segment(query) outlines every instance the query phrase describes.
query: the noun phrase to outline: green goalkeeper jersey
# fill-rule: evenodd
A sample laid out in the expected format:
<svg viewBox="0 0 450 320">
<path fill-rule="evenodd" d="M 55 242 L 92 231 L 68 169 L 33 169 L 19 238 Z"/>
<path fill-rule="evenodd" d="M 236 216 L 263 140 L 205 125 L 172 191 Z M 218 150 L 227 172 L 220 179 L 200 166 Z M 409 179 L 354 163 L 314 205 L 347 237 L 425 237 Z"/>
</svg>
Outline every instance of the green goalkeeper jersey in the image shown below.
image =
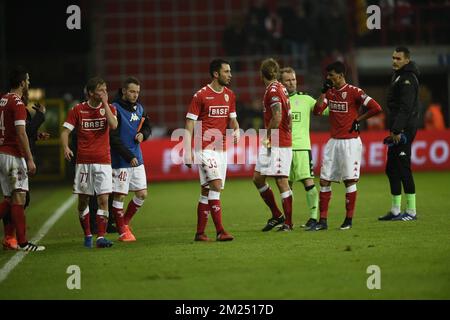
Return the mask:
<svg viewBox="0 0 450 320">
<path fill-rule="evenodd" d="M 316 100 L 312 97 L 308 95 L 301 92 L 295 92 L 289 96 L 290 103 L 292 116 L 292 150 L 311 150 L 310 133 L 310 115 L 314 107 Z M 328 107 L 323 113 L 323 115 L 328 115 Z"/>
</svg>

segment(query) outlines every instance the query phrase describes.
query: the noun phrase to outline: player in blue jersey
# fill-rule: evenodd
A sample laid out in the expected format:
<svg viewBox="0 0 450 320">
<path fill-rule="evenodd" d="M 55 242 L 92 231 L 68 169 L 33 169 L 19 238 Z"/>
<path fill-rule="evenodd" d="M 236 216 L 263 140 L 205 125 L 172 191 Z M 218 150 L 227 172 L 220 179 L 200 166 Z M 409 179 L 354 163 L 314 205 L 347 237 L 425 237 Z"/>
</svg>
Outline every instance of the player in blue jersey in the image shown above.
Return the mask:
<svg viewBox="0 0 450 320">
<path fill-rule="evenodd" d="M 115 219 L 120 241 L 128 242 L 137 240 L 129 228 L 130 221 L 139 208 L 142 206 L 147 195 L 147 184 L 140 143 L 148 138 L 151 133 L 149 121 L 143 107 L 138 101 L 140 90 L 140 83 L 135 77 L 130 77 L 125 80 L 117 99 L 113 103 L 117 110 L 118 128 L 110 132 L 110 138 L 113 174 L 113 200 L 112 209 Z M 130 190 L 136 194 L 129 203 L 125 212 L 123 209 L 124 199 Z"/>
</svg>

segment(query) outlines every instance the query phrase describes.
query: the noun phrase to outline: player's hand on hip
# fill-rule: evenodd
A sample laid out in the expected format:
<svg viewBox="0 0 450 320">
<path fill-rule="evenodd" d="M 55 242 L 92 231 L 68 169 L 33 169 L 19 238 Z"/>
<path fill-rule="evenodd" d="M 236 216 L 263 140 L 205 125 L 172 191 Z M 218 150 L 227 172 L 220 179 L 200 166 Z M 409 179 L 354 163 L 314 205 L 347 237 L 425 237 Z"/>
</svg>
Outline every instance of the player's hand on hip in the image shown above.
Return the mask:
<svg viewBox="0 0 450 320">
<path fill-rule="evenodd" d="M 142 133 L 137 133 L 135 137 L 135 141 L 138 143 L 141 143 L 142 142 L 144 137 Z"/>
<path fill-rule="evenodd" d="M 356 119 L 355 119 L 352 124 L 351 129 L 350 128 L 349 133 L 352 133 L 354 131 L 358 133 L 360 133 L 360 124 L 358 120 Z"/>
<path fill-rule="evenodd" d="M 33 160 L 34 159 L 31 159 L 27 160 L 27 167 L 28 175 L 32 176 L 33 175 L 36 173 L 36 166 Z"/>
<path fill-rule="evenodd" d="M 137 167 L 139 164 L 139 163 L 137 158 L 134 158 L 130 161 L 130 165 L 133 167 Z"/>
<path fill-rule="evenodd" d="M 64 156 L 66 160 L 70 161 L 71 159 L 74 155 L 72 151 L 69 147 L 66 147 L 64 150 Z"/>
</svg>

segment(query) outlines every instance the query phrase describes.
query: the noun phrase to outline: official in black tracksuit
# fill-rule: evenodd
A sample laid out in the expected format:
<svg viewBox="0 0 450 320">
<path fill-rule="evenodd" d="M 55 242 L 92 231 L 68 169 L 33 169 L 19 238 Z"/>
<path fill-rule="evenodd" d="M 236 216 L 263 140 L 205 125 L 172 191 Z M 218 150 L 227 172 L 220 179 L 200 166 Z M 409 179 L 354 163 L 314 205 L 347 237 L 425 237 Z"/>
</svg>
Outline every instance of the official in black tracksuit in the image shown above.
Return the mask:
<svg viewBox="0 0 450 320">
<path fill-rule="evenodd" d="M 410 60 L 410 53 L 408 49 L 404 47 L 397 47 L 393 54 L 393 65 L 394 73 L 392 77 L 387 99 L 388 117 L 388 125 L 390 132 L 390 136 L 388 139 L 388 149 L 386 169 L 386 173 L 389 179 L 390 187 L 392 198 L 392 206 L 390 211 L 384 216 L 379 218 L 379 220 L 392 220 L 407 221 L 416 220 L 415 191 L 415 186 L 411 168 L 411 147 L 415 137 L 418 125 L 419 111 L 419 103 L 418 99 L 419 85 L 419 72 L 415 63 Z M 406 210 L 401 214 L 401 191 L 402 184 L 406 199 Z"/>
</svg>

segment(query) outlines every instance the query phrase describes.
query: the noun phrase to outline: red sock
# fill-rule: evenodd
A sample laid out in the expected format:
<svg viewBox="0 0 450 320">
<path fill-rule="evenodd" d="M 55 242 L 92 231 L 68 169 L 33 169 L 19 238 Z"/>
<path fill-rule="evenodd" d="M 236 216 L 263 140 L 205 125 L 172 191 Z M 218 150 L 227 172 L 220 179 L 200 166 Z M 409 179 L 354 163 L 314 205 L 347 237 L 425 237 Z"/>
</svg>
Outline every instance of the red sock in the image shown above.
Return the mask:
<svg viewBox="0 0 450 320">
<path fill-rule="evenodd" d="M 281 194 L 282 199 L 282 203 L 285 217 L 286 218 L 285 223 L 286 224 L 292 227 L 292 200 L 293 200 L 291 191 L 288 191 Z"/>
<path fill-rule="evenodd" d="M 208 201 L 212 218 L 215 225 L 216 231 L 218 233 L 220 233 L 224 231 L 224 229 L 222 223 L 221 200 L 213 200 L 209 199 Z"/>
<path fill-rule="evenodd" d="M 208 216 L 210 208 L 208 203 L 203 203 L 200 201 L 198 202 L 197 213 L 197 234 L 202 234 L 206 231 L 205 230 L 208 220 Z M 207 202 L 207 198 L 205 196 L 206 200 Z"/>
<path fill-rule="evenodd" d="M 261 192 L 260 193 L 261 196 L 266 204 L 270 209 L 274 218 L 278 218 L 283 215 L 282 214 L 277 205 L 274 198 L 274 195 L 270 187 L 268 187 L 265 191 Z"/>
<path fill-rule="evenodd" d="M 134 215 L 142 205 L 143 201 L 134 197 L 129 203 L 126 210 L 124 218 L 124 224 L 127 226 Z M 139 202 L 141 203 L 139 204 L 137 204 L 136 201 Z"/>
<path fill-rule="evenodd" d="M 108 218 L 106 216 L 100 215 L 97 213 L 96 217 L 97 229 L 97 237 L 103 237 L 105 236 L 108 222 Z"/>
<path fill-rule="evenodd" d="M 353 191 L 355 192 L 346 193 L 346 217 L 349 218 L 353 218 L 354 211 L 356 202 L 357 192 L 358 191 Z"/>
<path fill-rule="evenodd" d="M 120 236 L 123 232 L 123 229 L 125 225 L 124 216 L 124 212 L 122 208 L 117 208 L 113 206 L 112 209 L 113 214 L 115 219 L 117 228 L 119 234 Z"/>
<path fill-rule="evenodd" d="M 329 202 L 331 198 L 331 191 L 327 191 L 327 192 L 320 191 L 319 199 L 320 199 L 319 203 L 320 217 L 322 219 L 327 219 Z"/>
<path fill-rule="evenodd" d="M 15 227 L 11 220 L 11 215 L 10 213 L 6 215 L 5 215 L 3 219 L 4 229 L 4 236 L 7 237 L 15 237 Z"/>
<path fill-rule="evenodd" d="M 24 210 L 24 205 L 12 204 L 11 207 L 11 214 L 13 223 L 15 226 L 17 230 L 17 238 L 19 245 L 22 245 L 27 243 L 28 242 L 26 236 L 26 222 Z"/>
<path fill-rule="evenodd" d="M 11 207 L 11 203 L 9 199 L 4 199 L 0 204 L 0 219 L 4 218 L 9 212 L 10 214 Z"/>
<path fill-rule="evenodd" d="M 90 236 L 92 235 L 90 227 L 90 217 L 88 209 L 87 211 L 83 211 L 83 212 L 79 214 L 79 218 L 80 224 L 83 230 L 85 236 Z"/>
</svg>

